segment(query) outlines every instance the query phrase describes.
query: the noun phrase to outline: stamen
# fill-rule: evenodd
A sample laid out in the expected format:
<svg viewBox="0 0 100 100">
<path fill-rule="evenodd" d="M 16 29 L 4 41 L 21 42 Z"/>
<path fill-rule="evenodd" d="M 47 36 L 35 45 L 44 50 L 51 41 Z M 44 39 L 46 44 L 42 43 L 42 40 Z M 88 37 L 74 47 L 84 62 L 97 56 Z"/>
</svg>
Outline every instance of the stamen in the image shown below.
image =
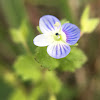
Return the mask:
<svg viewBox="0 0 100 100">
<path fill-rule="evenodd" d="M 60 25 L 59 31 L 61 31 L 61 27 L 59 22 L 56 22 L 54 25 L 56 30 Z"/>
<path fill-rule="evenodd" d="M 59 27 L 60 23 L 59 25 L 59 22 L 56 22 L 54 25 L 54 26 Z"/>
<path fill-rule="evenodd" d="M 59 33 L 57 33 L 54 35 L 59 35 Z"/>
</svg>

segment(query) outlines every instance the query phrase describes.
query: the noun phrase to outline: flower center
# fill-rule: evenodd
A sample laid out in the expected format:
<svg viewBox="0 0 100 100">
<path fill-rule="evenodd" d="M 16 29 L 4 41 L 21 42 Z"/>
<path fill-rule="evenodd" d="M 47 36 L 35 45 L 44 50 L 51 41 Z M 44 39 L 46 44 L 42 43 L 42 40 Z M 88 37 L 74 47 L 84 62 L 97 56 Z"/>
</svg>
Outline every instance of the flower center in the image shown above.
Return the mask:
<svg viewBox="0 0 100 100">
<path fill-rule="evenodd" d="M 59 35 L 59 33 L 57 33 L 54 35 Z"/>
<path fill-rule="evenodd" d="M 55 41 L 63 41 L 63 42 L 66 42 L 66 36 L 65 33 L 62 31 L 62 29 L 60 25 L 59 22 L 56 22 L 54 25 L 55 26 L 55 31 L 53 35 Z M 60 27 L 59 26 L 60 26 Z M 59 28 L 58 27 L 59 27 Z"/>
<path fill-rule="evenodd" d="M 61 40 L 61 35 L 59 33 L 55 33 L 54 35 L 54 39 L 57 41 Z"/>
</svg>

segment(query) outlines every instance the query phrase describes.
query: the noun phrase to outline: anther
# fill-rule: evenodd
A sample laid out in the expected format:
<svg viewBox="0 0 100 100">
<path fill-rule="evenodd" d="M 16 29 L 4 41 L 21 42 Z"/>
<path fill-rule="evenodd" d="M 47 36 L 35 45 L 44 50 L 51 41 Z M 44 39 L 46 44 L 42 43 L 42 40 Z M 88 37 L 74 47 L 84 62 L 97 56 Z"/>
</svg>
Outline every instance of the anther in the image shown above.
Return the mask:
<svg viewBox="0 0 100 100">
<path fill-rule="evenodd" d="M 56 22 L 54 25 L 54 26 L 59 27 L 60 26 L 59 22 Z"/>
<path fill-rule="evenodd" d="M 55 35 L 59 35 L 57 32 Z"/>
</svg>

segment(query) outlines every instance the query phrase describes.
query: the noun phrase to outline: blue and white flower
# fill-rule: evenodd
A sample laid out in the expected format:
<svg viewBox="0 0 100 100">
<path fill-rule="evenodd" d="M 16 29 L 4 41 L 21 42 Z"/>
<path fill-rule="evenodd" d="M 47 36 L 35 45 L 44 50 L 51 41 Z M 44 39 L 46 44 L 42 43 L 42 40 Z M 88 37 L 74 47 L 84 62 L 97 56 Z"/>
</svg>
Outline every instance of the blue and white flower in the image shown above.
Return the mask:
<svg viewBox="0 0 100 100">
<path fill-rule="evenodd" d="M 44 47 L 44 46 L 48 46 L 47 49 L 47 53 L 52 57 L 58 59 L 65 57 L 69 54 L 70 50 L 70 46 L 68 45 L 73 45 L 79 40 L 80 36 L 80 29 L 75 25 L 70 23 L 66 23 L 61 26 L 61 24 L 59 20 L 60 19 L 58 19 L 54 16 L 50 15 L 46 15 L 42 17 L 41 17 L 39 21 L 39 25 L 40 29 L 41 30 L 43 34 L 41 34 L 37 36 L 33 39 L 33 43 L 37 46 Z"/>
</svg>

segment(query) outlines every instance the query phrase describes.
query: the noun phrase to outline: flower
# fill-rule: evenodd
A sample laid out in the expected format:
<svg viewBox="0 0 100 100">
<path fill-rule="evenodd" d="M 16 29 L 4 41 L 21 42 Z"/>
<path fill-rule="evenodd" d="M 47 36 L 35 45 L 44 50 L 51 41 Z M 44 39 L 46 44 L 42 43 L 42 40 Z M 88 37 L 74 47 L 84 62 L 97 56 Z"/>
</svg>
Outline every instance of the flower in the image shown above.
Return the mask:
<svg viewBox="0 0 100 100">
<path fill-rule="evenodd" d="M 52 57 L 58 59 L 65 57 L 70 53 L 70 46 L 68 45 L 73 45 L 79 40 L 80 36 L 80 29 L 75 25 L 70 23 L 66 23 L 61 26 L 61 24 L 59 20 L 59 19 L 54 16 L 50 15 L 44 15 L 44 16 L 40 18 L 39 22 L 39 26 L 42 33 L 44 33 L 37 36 L 33 39 L 33 43 L 37 46 L 44 47 L 44 46 L 48 46 L 47 49 L 47 53 Z"/>
</svg>

